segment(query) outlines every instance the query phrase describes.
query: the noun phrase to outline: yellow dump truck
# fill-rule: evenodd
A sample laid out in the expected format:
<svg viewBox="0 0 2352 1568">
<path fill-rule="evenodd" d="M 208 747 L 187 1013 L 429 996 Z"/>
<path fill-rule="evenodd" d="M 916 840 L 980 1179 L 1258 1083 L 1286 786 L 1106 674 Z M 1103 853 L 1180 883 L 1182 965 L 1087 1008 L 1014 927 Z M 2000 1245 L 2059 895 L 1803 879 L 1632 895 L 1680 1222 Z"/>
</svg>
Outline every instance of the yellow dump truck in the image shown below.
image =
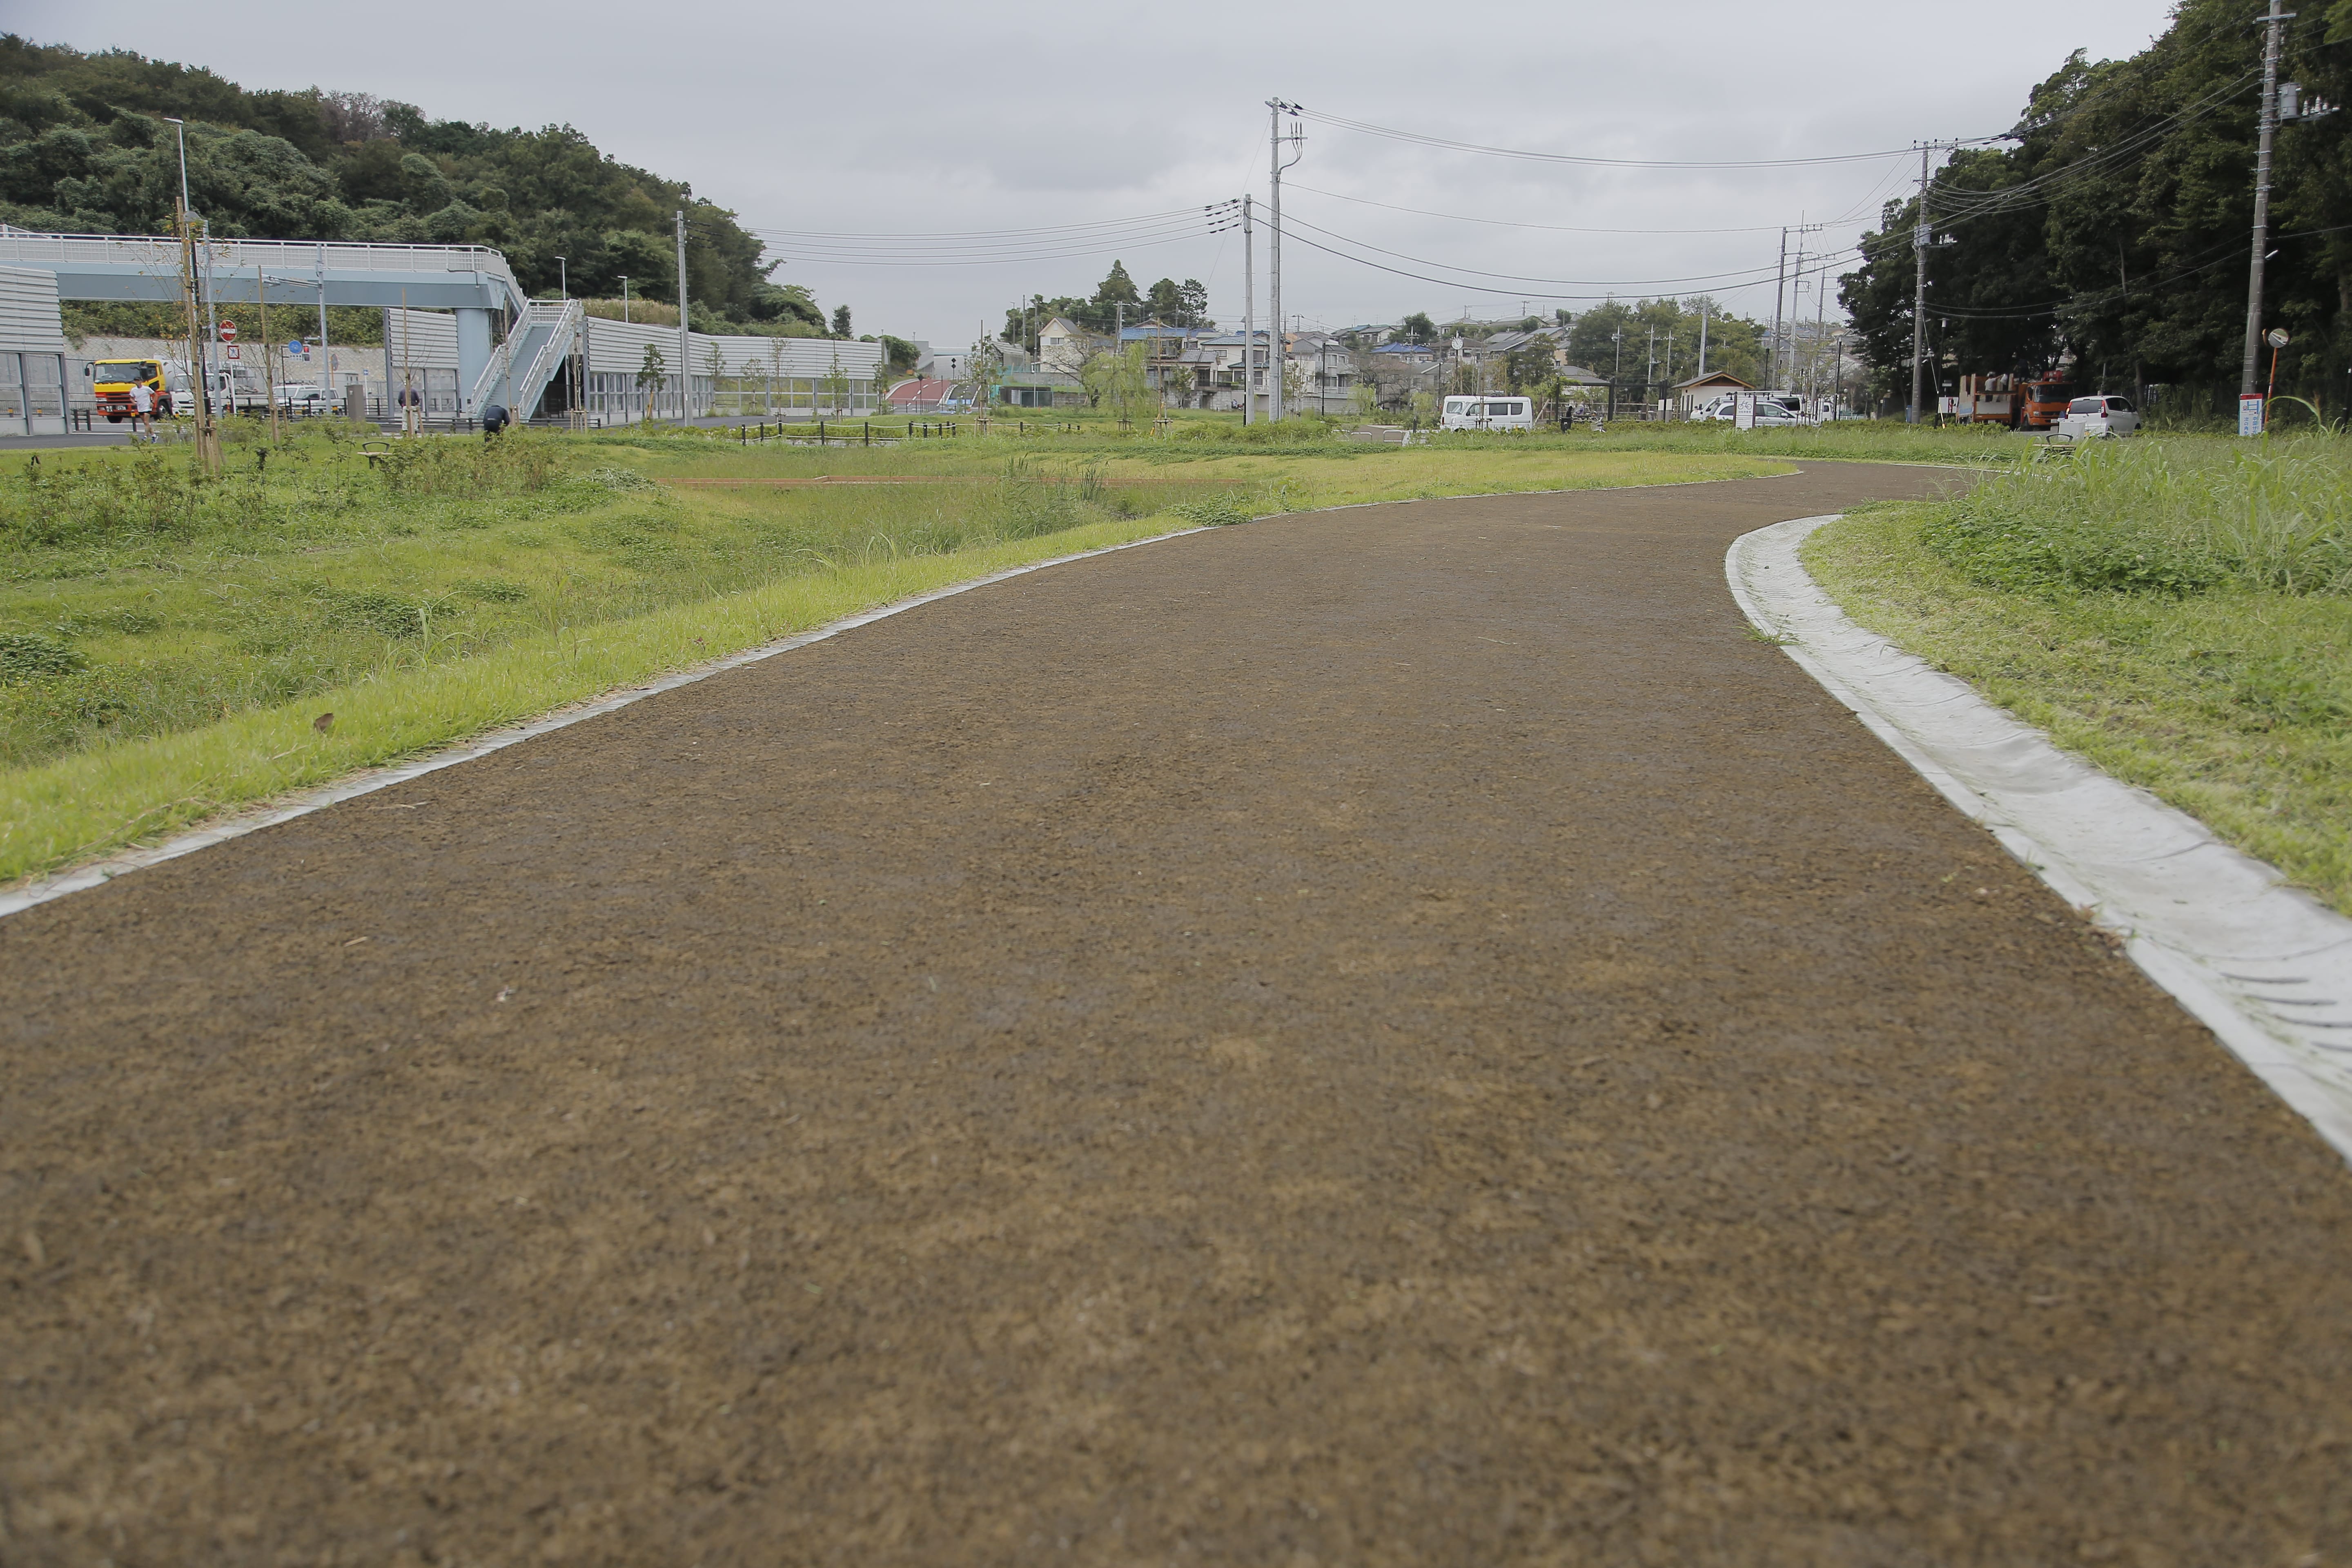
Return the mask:
<svg viewBox="0 0 2352 1568">
<path fill-rule="evenodd" d="M 171 416 L 173 409 L 163 364 L 152 360 L 100 360 L 92 364 L 93 394 L 97 407 L 111 423 L 119 423 L 134 416 L 133 386 L 144 384 L 153 395 L 152 414 L 159 418 Z"/>
</svg>

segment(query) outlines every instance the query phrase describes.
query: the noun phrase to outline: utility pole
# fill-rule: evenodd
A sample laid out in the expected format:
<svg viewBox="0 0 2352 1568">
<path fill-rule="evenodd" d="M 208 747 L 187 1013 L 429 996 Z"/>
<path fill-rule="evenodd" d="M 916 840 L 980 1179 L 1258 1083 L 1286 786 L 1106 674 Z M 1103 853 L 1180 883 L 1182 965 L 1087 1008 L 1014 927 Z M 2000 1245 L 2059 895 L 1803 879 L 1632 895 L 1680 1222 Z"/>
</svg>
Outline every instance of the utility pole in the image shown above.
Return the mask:
<svg viewBox="0 0 2352 1568">
<path fill-rule="evenodd" d="M 1696 376 L 1703 379 L 1706 374 L 1706 358 L 1708 319 L 1712 300 L 1702 300 L 1702 318 L 1699 340 Z"/>
<path fill-rule="evenodd" d="M 1821 276 L 1816 279 L 1817 314 L 1816 335 L 1810 362 L 1809 384 L 1811 388 L 1817 405 L 1821 377 L 1820 374 L 1819 354 L 1825 329 L 1826 257 Z"/>
<path fill-rule="evenodd" d="M 326 401 L 331 408 L 334 393 L 330 367 L 331 363 L 328 331 L 327 286 L 326 279 L 326 247 L 321 241 L 318 247 L 315 274 L 318 295 L 320 375 L 320 384 Z"/>
<path fill-rule="evenodd" d="M 677 338 L 680 395 L 680 418 L 683 425 L 690 416 L 691 369 L 688 320 L 688 292 L 686 257 L 686 227 L 683 209 L 675 211 L 675 227 L 679 321 Z"/>
<path fill-rule="evenodd" d="M 1914 230 L 1915 263 L 1914 342 L 1912 362 L 1912 390 L 1906 422 L 1916 425 L 1921 421 L 1925 361 L 1924 322 L 1928 237 L 1929 145 L 1920 144 L 1920 186 Z"/>
<path fill-rule="evenodd" d="M 1776 277 L 1776 293 L 1771 350 L 1764 379 L 1769 384 L 1778 377 L 1783 333 L 1782 301 L 1786 285 L 1788 229 L 1784 226 L 1781 231 L 1778 273 Z"/>
<path fill-rule="evenodd" d="M 1242 227 L 1244 237 L 1244 321 L 1242 383 L 1244 423 L 1246 426 L 1254 422 L 1255 332 L 1255 289 L 1252 214 L 1254 196 L 1246 194 L 1242 200 Z"/>
<path fill-rule="evenodd" d="M 1269 251 L 1270 310 L 1269 373 L 1269 421 L 1279 422 L 1284 416 L 1284 377 L 1286 355 L 1283 351 L 1281 278 L 1281 174 L 1287 166 L 1282 160 L 1283 137 L 1279 123 L 1281 113 L 1295 107 L 1278 99 L 1267 100 L 1269 113 L 1271 207 Z M 1304 137 L 1296 132 L 1288 139 L 1296 148 Z"/>
<path fill-rule="evenodd" d="M 2278 120 L 2278 68 L 2284 24 L 2291 15 L 2282 10 L 2283 0 L 2269 0 L 2266 28 L 2247 313 L 2242 371 L 2242 394 L 2256 393 L 2273 144 Z"/>
</svg>

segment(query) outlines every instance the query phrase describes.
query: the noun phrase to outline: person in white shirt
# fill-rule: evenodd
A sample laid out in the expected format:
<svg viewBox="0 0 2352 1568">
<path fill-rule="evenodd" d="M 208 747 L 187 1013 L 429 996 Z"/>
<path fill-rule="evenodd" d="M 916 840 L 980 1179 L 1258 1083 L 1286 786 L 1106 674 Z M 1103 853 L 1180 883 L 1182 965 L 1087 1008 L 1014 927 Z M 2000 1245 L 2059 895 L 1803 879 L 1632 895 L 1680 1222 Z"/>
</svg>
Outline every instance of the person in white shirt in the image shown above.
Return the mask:
<svg viewBox="0 0 2352 1568">
<path fill-rule="evenodd" d="M 133 439 L 142 437 L 150 443 L 156 439 L 152 420 L 154 395 L 152 390 L 144 381 L 134 383 L 131 394 L 133 408 Z"/>
</svg>

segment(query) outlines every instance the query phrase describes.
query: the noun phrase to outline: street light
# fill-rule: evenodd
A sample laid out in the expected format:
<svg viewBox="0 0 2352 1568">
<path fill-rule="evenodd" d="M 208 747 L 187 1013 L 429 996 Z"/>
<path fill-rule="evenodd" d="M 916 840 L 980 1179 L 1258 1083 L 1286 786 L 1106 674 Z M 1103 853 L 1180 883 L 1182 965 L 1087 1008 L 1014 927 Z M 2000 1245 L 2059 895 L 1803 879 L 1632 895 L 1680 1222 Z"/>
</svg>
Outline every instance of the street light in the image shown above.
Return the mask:
<svg viewBox="0 0 2352 1568">
<path fill-rule="evenodd" d="M 163 117 L 169 122 L 178 127 L 178 145 L 184 215 L 191 212 L 185 149 L 185 122 L 184 119 L 170 117 Z"/>
<path fill-rule="evenodd" d="M 190 348 L 189 371 L 196 403 L 200 447 L 209 447 L 210 423 L 210 371 L 194 310 L 192 304 L 189 327 Z M 178 149 L 182 190 L 181 218 L 186 252 L 192 300 L 203 292 L 196 266 L 194 216 L 190 196 L 185 150 L 185 121 L 177 117 L 163 117 L 178 127 Z M 216 468 L 216 458 L 208 454 L 207 458 Z"/>
<path fill-rule="evenodd" d="M 560 296 L 568 300 L 568 269 L 566 266 L 567 258 L 559 255 L 554 258 L 559 261 Z"/>
</svg>

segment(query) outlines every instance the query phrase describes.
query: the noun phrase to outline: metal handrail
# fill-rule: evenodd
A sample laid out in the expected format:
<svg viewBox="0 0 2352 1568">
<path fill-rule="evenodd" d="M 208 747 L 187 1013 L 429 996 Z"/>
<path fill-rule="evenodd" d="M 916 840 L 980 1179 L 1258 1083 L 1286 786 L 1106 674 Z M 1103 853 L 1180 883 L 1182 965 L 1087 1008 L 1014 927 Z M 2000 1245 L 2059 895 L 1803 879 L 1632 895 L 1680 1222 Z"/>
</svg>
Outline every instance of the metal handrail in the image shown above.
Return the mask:
<svg viewBox="0 0 2352 1568">
<path fill-rule="evenodd" d="M 507 338 L 509 348 L 541 322 L 549 327 L 548 335 L 527 361 L 518 363 L 509 356 L 495 355 L 488 362 L 471 391 L 470 406 L 478 409 L 487 406 L 492 391 L 502 379 L 508 383 L 510 395 L 520 405 L 525 395 L 520 389 L 528 385 L 542 391 L 553 374 L 551 359 L 559 360 L 570 352 L 570 328 L 575 327 L 583 308 L 577 300 L 528 301 Z"/>
<path fill-rule="evenodd" d="M 328 267 L 431 272 L 475 271 L 515 284 L 514 277 L 502 253 L 493 247 L 469 245 L 414 245 L 226 238 L 216 237 L 199 243 L 213 256 L 216 268 L 289 264 L 285 258 L 297 257 L 314 267 L 322 251 Z M 47 234 L 0 226 L 0 258 L 17 261 L 104 261 L 110 253 L 135 248 L 144 256 L 175 255 L 181 241 L 173 237 Z"/>
</svg>

